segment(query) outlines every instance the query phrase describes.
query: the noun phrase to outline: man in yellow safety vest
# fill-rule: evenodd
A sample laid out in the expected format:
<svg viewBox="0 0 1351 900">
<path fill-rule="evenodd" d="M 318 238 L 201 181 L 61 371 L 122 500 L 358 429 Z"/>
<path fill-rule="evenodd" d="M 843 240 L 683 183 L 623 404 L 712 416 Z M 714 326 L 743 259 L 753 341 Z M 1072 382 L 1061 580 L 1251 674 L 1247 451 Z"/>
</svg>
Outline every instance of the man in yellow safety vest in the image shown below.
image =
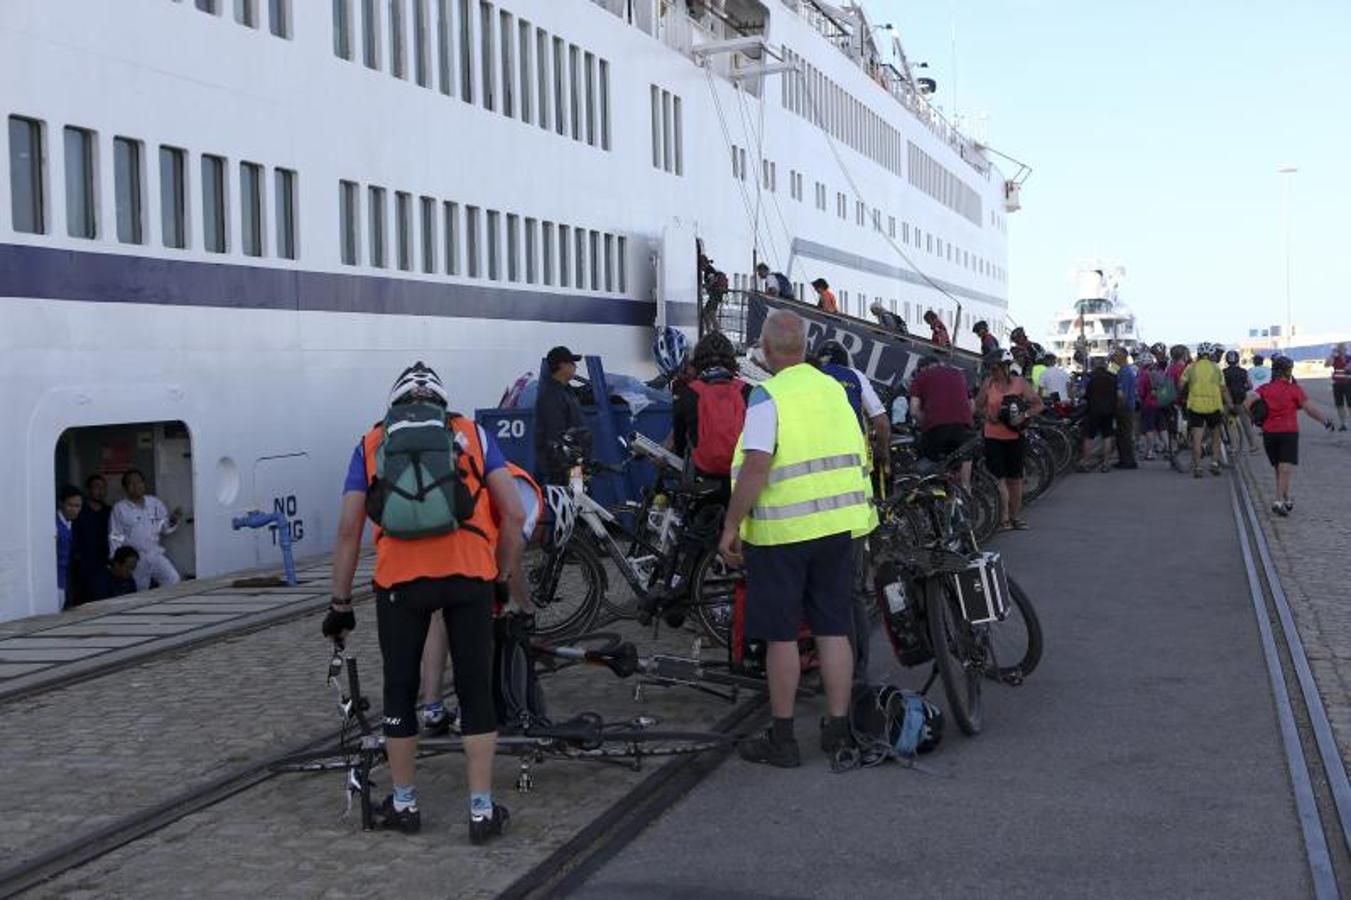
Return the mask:
<svg viewBox="0 0 1351 900">
<path fill-rule="evenodd" d="M 829 718 L 822 722 L 822 746 L 836 767 L 855 754 L 848 716 L 853 669 L 852 624 L 851 539 L 869 533 L 876 521 L 870 502 L 865 443 L 845 391 L 836 380 L 805 363 L 807 326 L 801 317 L 783 309 L 768 315 L 760 335 L 763 354 L 774 377 L 755 388 L 749 399 L 744 428 L 733 459 L 733 490 L 719 547 L 725 560 L 746 570 L 746 635 L 767 641 L 767 670 L 773 723 L 765 735 L 742 743 L 739 754 L 748 761 L 786 767 L 801 765 L 793 727 L 794 703 L 801 669 L 796 637 L 804 612 L 814 635 L 827 695 Z"/>
</svg>

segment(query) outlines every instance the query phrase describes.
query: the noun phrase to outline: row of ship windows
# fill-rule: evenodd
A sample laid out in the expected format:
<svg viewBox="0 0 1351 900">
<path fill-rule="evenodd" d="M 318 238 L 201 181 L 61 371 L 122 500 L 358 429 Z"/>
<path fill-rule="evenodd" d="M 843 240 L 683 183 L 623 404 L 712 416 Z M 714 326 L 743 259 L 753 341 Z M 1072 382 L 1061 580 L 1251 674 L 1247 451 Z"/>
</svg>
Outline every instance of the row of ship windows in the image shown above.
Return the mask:
<svg viewBox="0 0 1351 900">
<path fill-rule="evenodd" d="M 218 16 L 223 15 L 225 6 L 232 5 L 234 20 L 239 24 L 252 28 L 259 28 L 261 23 L 259 4 L 261 0 L 188 0 L 196 9 L 205 13 Z M 291 8 L 291 0 L 262 0 L 266 5 L 269 31 L 275 36 L 289 40 L 293 35 Z M 185 0 L 174 0 L 182 4 Z"/>
<path fill-rule="evenodd" d="M 627 291 L 627 241 L 626 236 L 474 206 L 395 190 L 393 206 L 393 247 L 389 241 L 390 206 L 386 188 L 343 180 L 339 182 L 340 256 L 344 265 L 368 265 L 375 268 L 395 267 L 401 270 L 520 283 L 622 293 Z"/>
<path fill-rule="evenodd" d="M 901 134 L 870 108 L 787 48 L 783 48 L 785 62 L 794 63 L 794 69 L 784 75 L 781 94 L 783 107 L 805 118 L 848 146 L 897 175 L 902 175 L 903 147 Z"/>
<path fill-rule="evenodd" d="M 914 247 L 936 255 L 980 275 L 1004 282 L 1005 274 L 1002 268 L 967 250 L 954 246 L 951 242 L 922 231 L 917 225 L 901 222 L 901 241 L 909 246 L 912 239 Z M 882 232 L 882 211 L 876 208 L 870 209 L 863 201 L 855 201 L 855 224 L 865 228 L 870 221 L 875 232 Z M 777 165 L 773 160 L 761 159 L 761 188 L 771 193 L 777 193 Z M 731 148 L 733 177 L 744 182 L 749 176 L 746 149 L 735 146 Z M 800 202 L 804 200 L 804 178 L 802 173 L 790 169 L 789 176 L 790 198 Z M 829 191 L 823 182 L 815 182 L 815 206 L 820 211 L 827 211 Z M 836 213 L 841 220 L 849 220 L 849 201 L 846 193 L 836 192 Z M 897 220 L 895 216 L 887 216 L 886 234 L 893 240 L 897 239 Z"/>
<path fill-rule="evenodd" d="M 911 184 L 978 226 L 982 224 L 981 217 L 981 200 L 979 194 L 961 179 L 931 157 L 912 142 L 908 142 L 908 178 Z"/>
<path fill-rule="evenodd" d="M 680 96 L 654 85 L 650 85 L 652 164 L 656 169 L 683 177 L 683 126 L 682 103 Z"/>
<path fill-rule="evenodd" d="M 418 86 L 432 90 L 434 63 L 436 88 L 445 96 L 458 96 L 466 103 L 480 102 L 485 108 L 607 151 L 611 146 L 611 85 L 609 61 L 546 31 L 485 0 L 471 0 L 355 0 L 359 18 L 353 0 L 332 0 L 333 51 L 340 58 L 355 62 L 357 51 L 355 27 L 360 28 L 360 60 L 370 70 L 387 70 L 398 79 L 412 78 Z M 411 74 L 408 38 L 411 26 Z"/>
<path fill-rule="evenodd" d="M 273 167 L 272 204 L 267 203 L 268 181 L 263 164 L 240 161 L 237 186 L 234 190 L 227 158 L 218 155 L 200 154 L 202 248 L 208 252 L 225 254 L 232 250 L 232 209 L 238 208 L 239 226 L 238 250 L 245 256 L 265 257 L 269 232 L 276 237 L 271 251 L 280 258 L 298 259 L 297 175 L 294 170 Z M 8 133 L 12 228 L 19 233 L 46 234 L 50 232 L 47 135 L 47 123 L 19 116 L 8 117 Z M 94 240 L 105 236 L 100 170 L 106 149 L 96 131 L 69 125 L 62 129 L 62 165 L 64 181 L 66 231 L 70 237 Z M 145 142 L 131 137 L 113 136 L 112 141 L 115 234 L 119 243 L 149 244 L 152 221 L 149 210 L 150 180 Z M 160 145 L 158 151 L 159 234 L 162 245 L 172 249 L 188 249 L 193 246 L 189 152 L 179 147 Z M 274 222 L 267 222 L 269 208 Z"/>
</svg>

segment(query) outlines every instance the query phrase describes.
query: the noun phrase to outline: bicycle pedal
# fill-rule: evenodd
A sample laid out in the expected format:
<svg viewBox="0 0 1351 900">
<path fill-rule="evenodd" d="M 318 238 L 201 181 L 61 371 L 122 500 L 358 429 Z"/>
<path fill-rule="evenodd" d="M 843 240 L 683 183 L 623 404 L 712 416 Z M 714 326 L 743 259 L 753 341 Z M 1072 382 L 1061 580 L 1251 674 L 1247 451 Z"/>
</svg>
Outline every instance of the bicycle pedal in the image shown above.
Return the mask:
<svg viewBox="0 0 1351 900">
<path fill-rule="evenodd" d="M 521 764 L 516 784 L 517 793 L 530 793 L 533 787 L 533 778 L 528 763 L 523 761 Z"/>
</svg>

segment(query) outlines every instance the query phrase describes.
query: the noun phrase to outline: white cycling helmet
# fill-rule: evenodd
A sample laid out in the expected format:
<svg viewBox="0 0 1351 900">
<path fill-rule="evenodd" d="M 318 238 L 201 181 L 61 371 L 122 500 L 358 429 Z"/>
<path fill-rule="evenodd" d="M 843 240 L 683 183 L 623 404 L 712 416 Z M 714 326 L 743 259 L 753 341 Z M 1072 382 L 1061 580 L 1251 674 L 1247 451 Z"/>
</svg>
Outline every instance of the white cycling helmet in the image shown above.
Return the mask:
<svg viewBox="0 0 1351 900">
<path fill-rule="evenodd" d="M 688 354 L 688 340 L 683 332 L 671 326 L 663 326 L 656 330 L 653 343 L 653 352 L 658 367 L 662 373 L 668 377 L 675 377 L 683 367 Z"/>
<path fill-rule="evenodd" d="M 576 506 L 568 488 L 556 485 L 550 485 L 545 487 L 545 499 L 553 518 L 553 528 L 546 532 L 546 540 L 551 546 L 560 547 L 565 546 L 570 538 L 574 529 L 577 517 Z"/>
<path fill-rule="evenodd" d="M 426 401 L 437 403 L 443 406 L 448 406 L 448 396 L 442 383 L 436 372 L 419 361 L 406 369 L 399 375 L 391 389 L 388 402 L 390 406 L 400 403 Z"/>
</svg>

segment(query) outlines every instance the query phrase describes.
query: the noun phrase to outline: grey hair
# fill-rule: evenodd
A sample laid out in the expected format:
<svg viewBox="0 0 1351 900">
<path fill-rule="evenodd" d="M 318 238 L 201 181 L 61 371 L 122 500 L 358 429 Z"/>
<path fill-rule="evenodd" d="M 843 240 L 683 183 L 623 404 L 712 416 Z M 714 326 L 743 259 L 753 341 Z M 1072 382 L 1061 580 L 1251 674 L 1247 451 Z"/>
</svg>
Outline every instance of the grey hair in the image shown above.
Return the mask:
<svg viewBox="0 0 1351 900">
<path fill-rule="evenodd" d="M 805 320 L 792 311 L 780 309 L 769 312 L 761 331 L 761 345 L 767 351 L 782 356 L 805 358 L 807 329 Z"/>
</svg>

